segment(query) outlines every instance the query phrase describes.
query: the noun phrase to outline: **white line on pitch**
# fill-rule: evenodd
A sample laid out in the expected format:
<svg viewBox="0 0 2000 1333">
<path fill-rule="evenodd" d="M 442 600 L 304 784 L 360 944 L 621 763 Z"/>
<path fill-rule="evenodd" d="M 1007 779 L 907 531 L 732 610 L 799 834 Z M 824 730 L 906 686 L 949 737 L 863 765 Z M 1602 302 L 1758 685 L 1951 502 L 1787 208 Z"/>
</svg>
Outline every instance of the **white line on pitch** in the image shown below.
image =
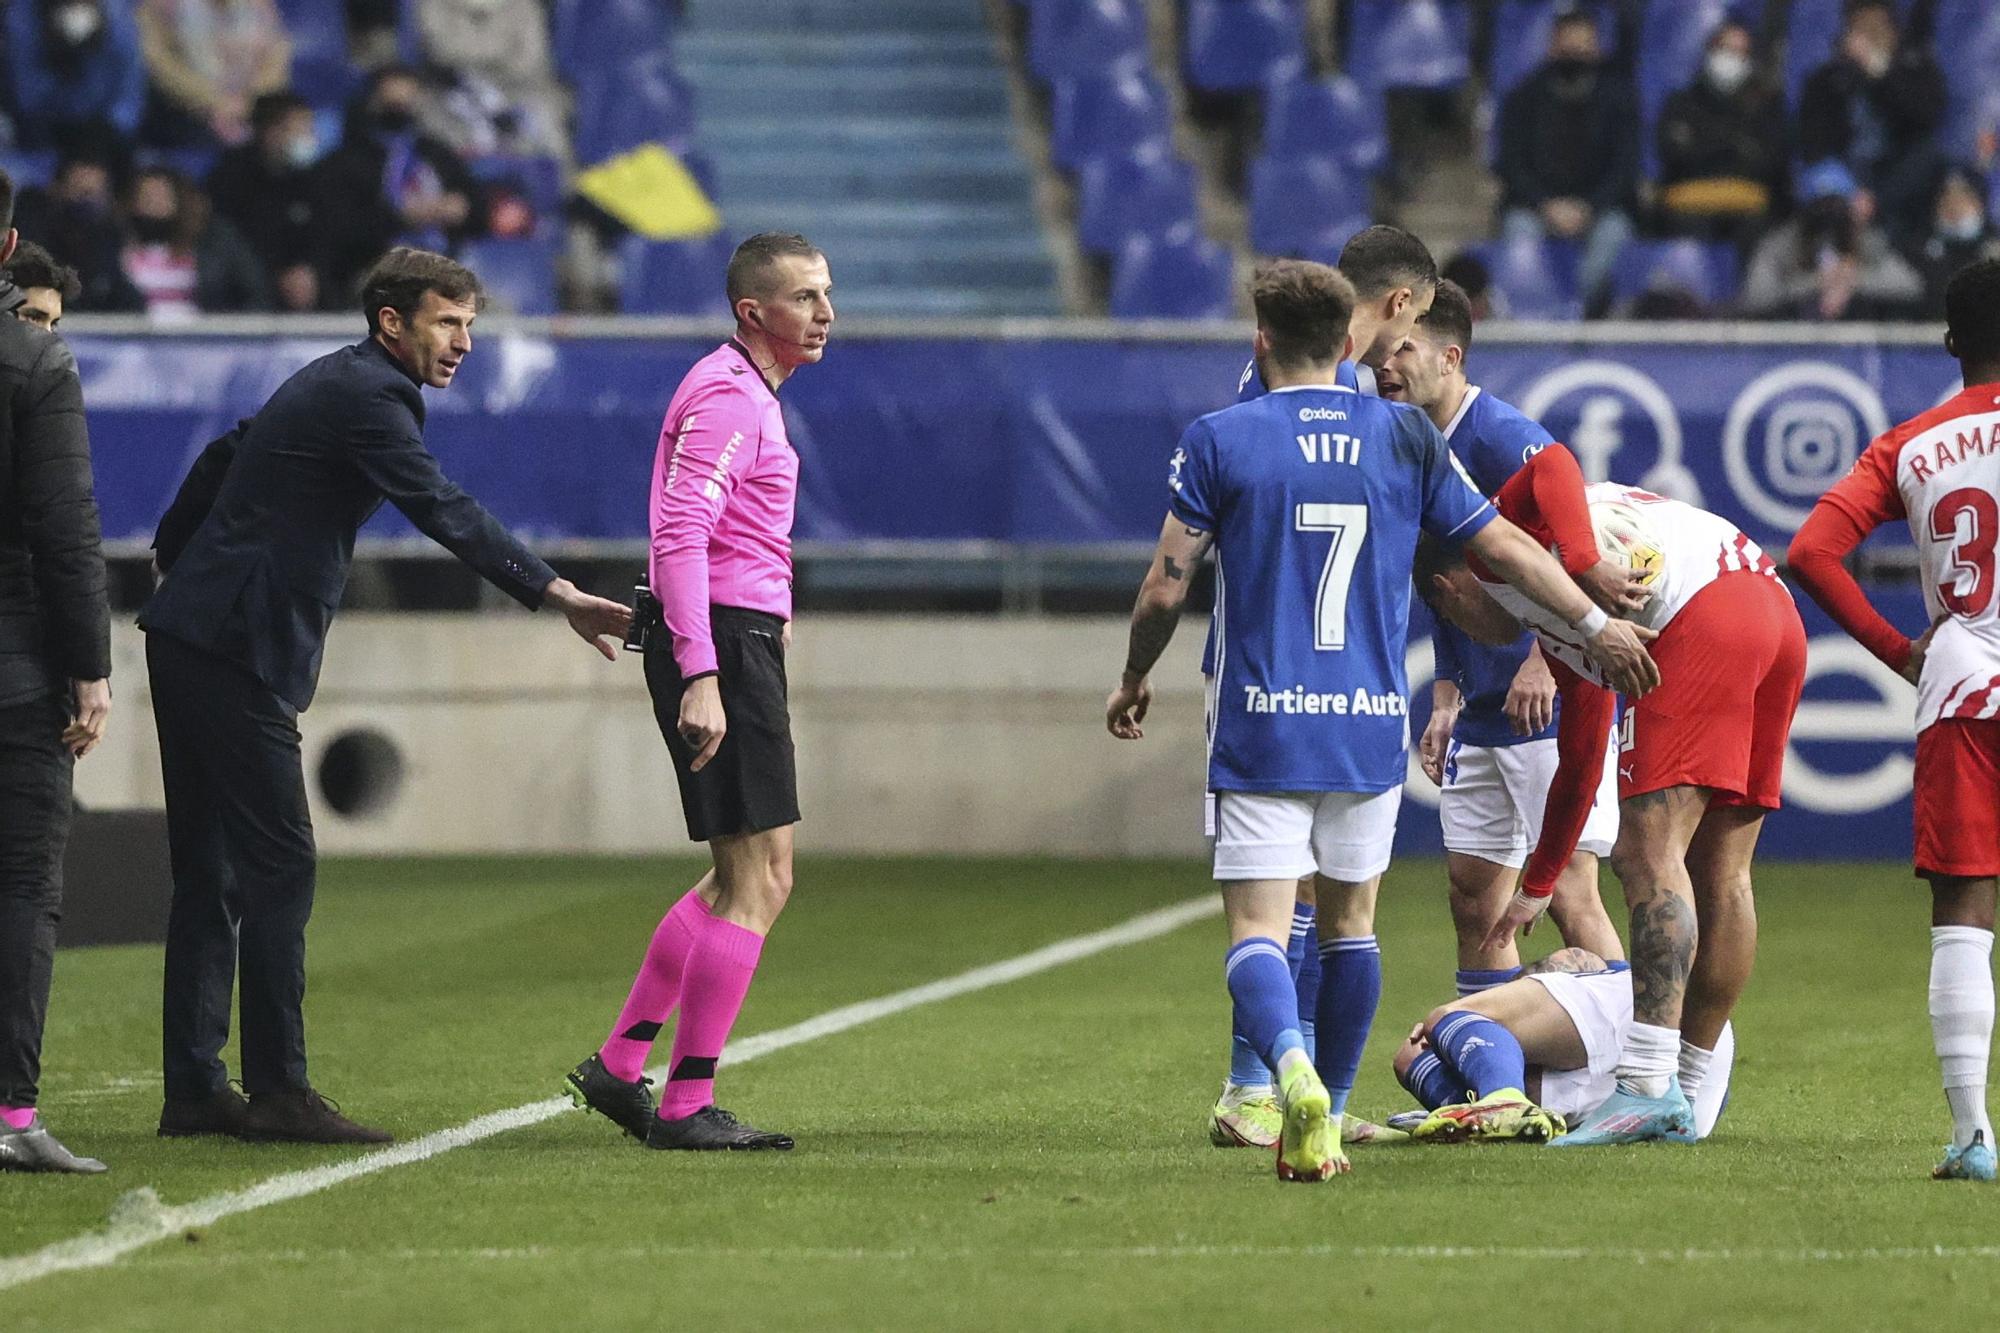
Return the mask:
<svg viewBox="0 0 2000 1333">
<path fill-rule="evenodd" d="M 115 1211 L 109 1227 L 0 1260 L 0 1291 L 61 1272 L 104 1267 L 149 1244 L 236 1215 L 313 1194 L 358 1178 L 422 1161 L 503 1133 L 541 1123 L 572 1108 L 567 1097 L 556 1097 L 488 1114 L 408 1142 L 335 1163 L 281 1174 L 241 1189 L 174 1206 L 140 1202 Z M 735 1065 L 856 1028 L 919 1007 L 1009 983 L 1110 950 L 1163 936 L 1195 921 L 1221 913 L 1219 897 L 1207 895 L 1138 916 L 1107 929 L 1067 939 L 1018 956 L 878 998 L 834 1009 L 793 1025 L 731 1042 L 723 1054 L 724 1064 Z"/>
</svg>

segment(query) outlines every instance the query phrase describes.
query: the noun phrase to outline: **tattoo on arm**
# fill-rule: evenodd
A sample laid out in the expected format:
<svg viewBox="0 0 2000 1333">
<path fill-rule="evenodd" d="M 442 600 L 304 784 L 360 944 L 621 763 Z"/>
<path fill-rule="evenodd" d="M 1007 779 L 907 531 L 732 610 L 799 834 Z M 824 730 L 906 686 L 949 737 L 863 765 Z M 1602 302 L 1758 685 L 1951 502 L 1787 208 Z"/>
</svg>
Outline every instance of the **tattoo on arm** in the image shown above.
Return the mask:
<svg viewBox="0 0 2000 1333">
<path fill-rule="evenodd" d="M 1163 556 L 1164 571 L 1168 579 L 1179 581 L 1187 576 L 1188 571 L 1170 556 Z"/>
<path fill-rule="evenodd" d="M 1143 603 L 1135 612 L 1131 626 L 1126 669 L 1127 673 L 1142 676 L 1149 672 L 1172 638 L 1178 619 L 1178 609 L 1157 608 Z"/>
<path fill-rule="evenodd" d="M 1634 993 L 1634 1021 L 1676 1028 L 1698 941 L 1697 919 L 1691 902 L 1666 889 L 1650 889 L 1631 906 L 1631 963 Z"/>
</svg>

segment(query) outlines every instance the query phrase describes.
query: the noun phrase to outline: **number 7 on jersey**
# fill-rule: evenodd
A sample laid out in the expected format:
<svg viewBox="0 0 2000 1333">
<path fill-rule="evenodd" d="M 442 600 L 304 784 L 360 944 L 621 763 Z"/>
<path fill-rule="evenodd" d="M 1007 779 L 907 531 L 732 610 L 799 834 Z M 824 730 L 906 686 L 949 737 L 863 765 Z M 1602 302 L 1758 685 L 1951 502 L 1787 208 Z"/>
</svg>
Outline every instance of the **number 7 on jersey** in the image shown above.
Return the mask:
<svg viewBox="0 0 2000 1333">
<path fill-rule="evenodd" d="M 1315 608 L 1315 649 L 1323 651 L 1339 651 L 1345 648 L 1345 619 L 1350 585 L 1368 529 L 1369 511 L 1365 504 L 1302 503 L 1296 506 L 1295 531 L 1332 533 L 1332 542 L 1321 574 Z"/>
</svg>

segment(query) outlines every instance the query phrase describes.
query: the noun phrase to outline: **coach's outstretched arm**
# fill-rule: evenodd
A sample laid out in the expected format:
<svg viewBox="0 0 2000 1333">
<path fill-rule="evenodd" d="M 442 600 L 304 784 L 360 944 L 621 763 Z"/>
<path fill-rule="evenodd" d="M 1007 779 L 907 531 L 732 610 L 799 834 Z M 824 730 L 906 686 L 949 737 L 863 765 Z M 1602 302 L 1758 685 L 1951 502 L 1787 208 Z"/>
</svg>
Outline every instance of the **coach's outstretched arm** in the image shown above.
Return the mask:
<svg viewBox="0 0 2000 1333">
<path fill-rule="evenodd" d="M 1143 735 L 1142 724 L 1152 700 L 1148 674 L 1172 638 L 1189 591 L 1193 572 L 1213 544 L 1213 534 L 1196 529 L 1171 512 L 1165 521 L 1156 552 L 1142 585 L 1133 612 L 1126 665 L 1120 683 L 1107 700 L 1107 727 L 1112 735 L 1121 739 L 1140 739 Z"/>
<path fill-rule="evenodd" d="M 1527 533 L 1505 518 L 1497 518 L 1468 540 L 1467 549 L 1496 574 L 1543 607 L 1562 618 L 1578 633 L 1580 646 L 1596 662 L 1615 689 L 1633 700 L 1641 697 L 1659 684 L 1659 670 L 1644 646 L 1656 633 L 1608 616 L 1566 574 L 1560 564 Z"/>
</svg>

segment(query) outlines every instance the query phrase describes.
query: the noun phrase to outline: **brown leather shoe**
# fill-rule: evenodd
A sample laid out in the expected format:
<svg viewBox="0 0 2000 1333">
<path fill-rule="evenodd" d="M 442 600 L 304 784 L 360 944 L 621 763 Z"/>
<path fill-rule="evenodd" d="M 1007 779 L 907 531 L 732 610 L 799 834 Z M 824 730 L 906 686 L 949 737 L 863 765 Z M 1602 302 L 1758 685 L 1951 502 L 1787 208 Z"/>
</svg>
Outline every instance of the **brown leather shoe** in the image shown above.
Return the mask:
<svg viewBox="0 0 2000 1333">
<path fill-rule="evenodd" d="M 256 1094 L 250 1099 L 247 1118 L 241 1137 L 254 1141 L 342 1144 L 382 1144 L 394 1141 L 390 1133 L 358 1124 L 341 1115 L 336 1105 L 309 1087 Z"/>
<path fill-rule="evenodd" d="M 249 1103 L 234 1087 L 226 1086 L 203 1098 L 191 1099 L 170 1099 L 164 1103 L 157 1131 L 160 1137 L 185 1137 L 211 1135 L 238 1136 L 243 1133 L 249 1113 Z"/>
</svg>

